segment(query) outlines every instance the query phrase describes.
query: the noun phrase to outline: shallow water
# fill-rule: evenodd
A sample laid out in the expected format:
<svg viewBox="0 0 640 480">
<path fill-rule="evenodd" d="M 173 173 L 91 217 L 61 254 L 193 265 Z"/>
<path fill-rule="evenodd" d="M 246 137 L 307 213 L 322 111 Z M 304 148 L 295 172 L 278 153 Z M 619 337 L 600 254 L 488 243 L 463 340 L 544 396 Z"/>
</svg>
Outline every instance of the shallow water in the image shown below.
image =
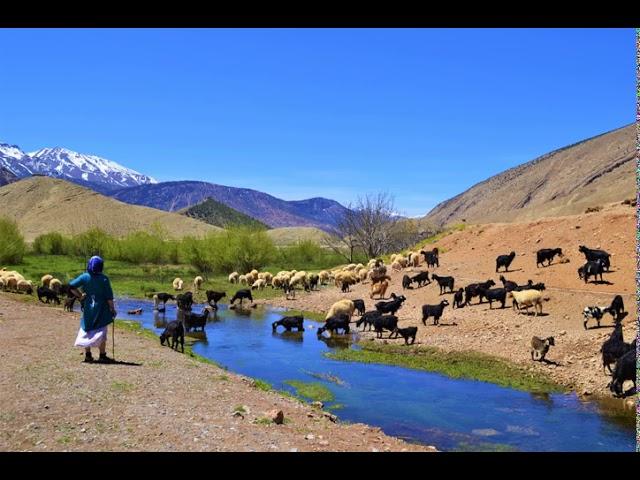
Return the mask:
<svg viewBox="0 0 640 480">
<path fill-rule="evenodd" d="M 439 374 L 392 366 L 335 361 L 327 358 L 322 354 L 334 348 L 349 348 L 357 334 L 319 340 L 315 332 L 321 324 L 305 318 L 305 333 L 283 333 L 282 327 L 272 334 L 271 323 L 283 316 L 277 309 L 256 309 L 239 312 L 222 305 L 214 319 L 210 317 L 204 333 L 197 333 L 193 351 L 220 364 L 237 373 L 267 381 L 276 388 L 295 393 L 295 389 L 284 382 L 291 380 L 321 383 L 334 393 L 335 401 L 325 402 L 325 410 L 336 404 L 341 407 L 333 411 L 342 421 L 359 422 L 380 427 L 386 433 L 412 442 L 433 445 L 442 450 L 592 451 L 635 451 L 635 417 L 631 414 L 613 416 L 599 403 L 582 401 L 574 394 L 541 395 L 518 391 L 483 382 L 448 378 Z M 118 299 L 119 318 L 134 320 L 160 335 L 167 322 L 176 319 L 176 305 L 167 304 L 166 314 L 153 313 L 151 302 L 137 299 Z M 143 307 L 143 315 L 126 315 L 125 311 Z M 201 312 L 203 305 L 194 305 L 194 312 Z"/>
</svg>

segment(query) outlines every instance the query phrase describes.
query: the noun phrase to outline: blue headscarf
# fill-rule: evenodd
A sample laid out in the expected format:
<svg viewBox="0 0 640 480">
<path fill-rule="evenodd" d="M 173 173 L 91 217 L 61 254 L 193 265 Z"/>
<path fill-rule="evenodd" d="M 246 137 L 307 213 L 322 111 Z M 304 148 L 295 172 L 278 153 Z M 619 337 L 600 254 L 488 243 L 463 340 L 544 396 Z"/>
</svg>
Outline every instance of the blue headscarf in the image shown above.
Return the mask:
<svg viewBox="0 0 640 480">
<path fill-rule="evenodd" d="M 94 256 L 90 258 L 90 259 L 87 266 L 87 271 L 91 274 L 95 274 L 102 273 L 104 265 L 104 262 L 102 258 L 98 256 Z"/>
</svg>

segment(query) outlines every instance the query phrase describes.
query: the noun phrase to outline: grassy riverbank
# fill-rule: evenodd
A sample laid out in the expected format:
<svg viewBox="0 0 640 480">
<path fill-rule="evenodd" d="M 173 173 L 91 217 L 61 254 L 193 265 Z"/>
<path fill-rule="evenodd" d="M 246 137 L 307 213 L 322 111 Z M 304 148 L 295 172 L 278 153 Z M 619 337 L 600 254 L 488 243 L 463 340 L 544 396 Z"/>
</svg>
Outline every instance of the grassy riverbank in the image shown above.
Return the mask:
<svg viewBox="0 0 640 480">
<path fill-rule="evenodd" d="M 519 390 L 538 393 L 564 392 L 565 388 L 537 374 L 531 372 L 519 366 L 494 357 L 475 352 L 444 352 L 436 348 L 424 347 L 415 347 L 399 345 L 385 345 L 368 341 L 359 343 L 360 350 L 348 349 L 338 350 L 326 353 L 327 357 L 335 360 L 392 365 L 419 370 L 429 371 L 443 374 L 449 377 L 483 381 Z"/>
</svg>

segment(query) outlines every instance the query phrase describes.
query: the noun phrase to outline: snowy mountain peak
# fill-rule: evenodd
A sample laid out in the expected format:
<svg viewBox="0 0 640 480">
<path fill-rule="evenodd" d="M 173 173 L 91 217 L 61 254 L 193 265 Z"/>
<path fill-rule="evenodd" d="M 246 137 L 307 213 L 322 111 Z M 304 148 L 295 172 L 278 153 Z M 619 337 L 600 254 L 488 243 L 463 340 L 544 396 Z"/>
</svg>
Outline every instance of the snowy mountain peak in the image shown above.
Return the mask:
<svg viewBox="0 0 640 480">
<path fill-rule="evenodd" d="M 61 147 L 45 148 L 26 154 L 15 145 L 0 143 L 0 167 L 4 167 L 20 178 L 34 174 L 42 174 L 100 186 L 106 189 L 114 189 L 158 182 L 155 179 L 123 166 L 113 161 L 96 156 L 83 154 Z"/>
</svg>

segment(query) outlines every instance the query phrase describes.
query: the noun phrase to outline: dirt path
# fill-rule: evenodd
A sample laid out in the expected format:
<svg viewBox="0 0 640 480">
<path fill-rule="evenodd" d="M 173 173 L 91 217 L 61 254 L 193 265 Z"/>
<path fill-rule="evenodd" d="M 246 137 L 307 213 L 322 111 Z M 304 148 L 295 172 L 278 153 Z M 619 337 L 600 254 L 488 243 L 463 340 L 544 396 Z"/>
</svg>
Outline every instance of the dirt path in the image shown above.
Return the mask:
<svg viewBox="0 0 640 480">
<path fill-rule="evenodd" d="M 445 237 L 435 244 L 441 251 L 439 268 L 428 270 L 442 276 L 452 275 L 455 279 L 455 290 L 469 283 L 493 279 L 500 288 L 499 275 L 524 285 L 528 279 L 546 284 L 548 301 L 543 304 L 544 316 L 537 317 L 518 313 L 512 309 L 508 299 L 506 309 L 490 309 L 488 303 L 477 305 L 477 297 L 469 308 L 452 309 L 453 294 L 439 295 L 439 287 L 435 281 L 426 287 L 402 290 L 402 275 L 414 275 L 421 270 L 427 270 L 426 265 L 397 272 L 389 271 L 392 281 L 387 293 L 404 294 L 408 299 L 398 313 L 401 327 L 418 326 L 417 343 L 452 351 L 472 350 L 498 356 L 545 374 L 581 394 L 594 394 L 611 397 L 607 385 L 611 378 L 603 373 L 599 349 L 612 331 L 613 321 L 608 313 L 601 322 L 602 328 L 583 329 L 582 309 L 589 305 L 609 305 L 615 294 L 622 294 L 628 315 L 623 321 L 624 340 L 631 343 L 637 332 L 637 320 L 635 294 L 635 209 L 617 206 L 594 214 L 546 219 L 526 224 L 493 224 L 474 226 Z M 323 287 L 319 292 L 297 294 L 295 300 L 275 299 L 267 303 L 287 308 L 326 312 L 333 303 L 341 298 L 364 299 L 368 311 L 374 308 L 375 300 L 369 299 L 370 283 L 354 285 L 350 293 L 342 293 L 334 286 Z M 586 284 L 577 277 L 577 270 L 584 262 L 584 256 L 577 251 L 580 244 L 585 244 L 591 248 L 601 247 L 612 253 L 611 272 L 603 277 L 612 284 Z M 556 344 L 546 357 L 560 365 L 531 362 L 530 343 L 533 335 L 541 337 L 555 336 Z M 562 247 L 570 263 L 554 263 L 550 267 L 535 268 L 535 251 L 541 248 Z M 431 325 L 433 319 L 424 327 L 421 321 L 421 305 L 439 303 L 443 298 L 449 301 L 439 327 Z M 495 273 L 495 258 L 514 249 L 517 255 L 509 273 Z M 367 332 L 363 336 L 371 338 L 376 336 Z M 402 343 L 402 338 L 388 342 Z"/>
<path fill-rule="evenodd" d="M 79 314 L 17 301 L 9 294 L 0 294 L 0 451 L 341 451 L 432 451 L 436 449 L 406 443 L 382 433 L 379 429 L 360 424 L 334 423 L 319 410 L 272 392 L 265 392 L 253 386 L 253 381 L 161 346 L 144 335 L 121 328 L 116 328 L 116 359 L 140 366 L 84 364 L 82 350 L 72 347 L 79 323 Z M 280 425 L 253 423 L 273 409 L 284 411 L 285 423 Z M 242 417 L 232 415 L 238 405 L 243 405 L 248 412 Z"/>
</svg>

